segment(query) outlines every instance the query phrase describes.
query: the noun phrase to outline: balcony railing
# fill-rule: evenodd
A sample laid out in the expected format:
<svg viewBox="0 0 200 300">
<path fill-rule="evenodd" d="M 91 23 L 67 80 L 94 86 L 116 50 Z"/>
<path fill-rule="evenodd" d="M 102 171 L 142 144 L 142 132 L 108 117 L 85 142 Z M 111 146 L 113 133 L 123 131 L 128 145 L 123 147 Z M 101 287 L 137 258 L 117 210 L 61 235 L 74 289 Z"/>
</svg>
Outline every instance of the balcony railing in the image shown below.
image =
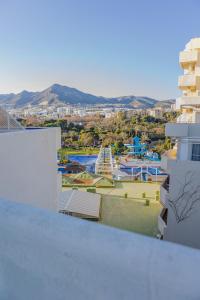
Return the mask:
<svg viewBox="0 0 200 300">
<path fill-rule="evenodd" d="M 167 123 L 165 127 L 165 134 L 166 136 L 175 137 L 199 137 L 200 135 L 200 123 Z"/>
<path fill-rule="evenodd" d="M 194 51 L 184 51 L 180 52 L 179 61 L 182 66 L 182 67 L 186 67 L 188 64 L 192 63 L 196 63 L 198 61 L 199 57 L 198 51 L 192 50 Z"/>
<path fill-rule="evenodd" d="M 160 187 L 160 200 L 163 205 L 164 206 L 168 205 L 167 204 L 168 195 L 169 191 L 169 175 Z"/>
<path fill-rule="evenodd" d="M 163 184 L 162 183 L 163 188 L 169 192 L 169 175 L 165 180 Z"/>
<path fill-rule="evenodd" d="M 200 87 L 200 76 L 192 75 L 189 74 L 185 75 L 179 76 L 178 84 L 179 88 L 183 89 L 194 88 L 198 90 Z"/>
<path fill-rule="evenodd" d="M 25 300 L 42 299 L 46 300 L 81 299 L 140 299 L 147 300 L 151 299 L 156 300 L 199 299 L 200 291 L 199 279 L 200 275 L 200 251 L 159 240 L 142 236 L 67 216 L 33 208 L 22 204 L 18 204 L 2 200 L 0 204 L 0 227 L 1 232 L 0 255 L 0 299 L 6 299 Z"/>
<path fill-rule="evenodd" d="M 167 208 L 163 208 L 161 211 L 160 215 L 158 217 L 158 228 L 162 236 L 164 235 L 165 229 L 167 226 L 167 222 L 168 210 Z"/>
</svg>

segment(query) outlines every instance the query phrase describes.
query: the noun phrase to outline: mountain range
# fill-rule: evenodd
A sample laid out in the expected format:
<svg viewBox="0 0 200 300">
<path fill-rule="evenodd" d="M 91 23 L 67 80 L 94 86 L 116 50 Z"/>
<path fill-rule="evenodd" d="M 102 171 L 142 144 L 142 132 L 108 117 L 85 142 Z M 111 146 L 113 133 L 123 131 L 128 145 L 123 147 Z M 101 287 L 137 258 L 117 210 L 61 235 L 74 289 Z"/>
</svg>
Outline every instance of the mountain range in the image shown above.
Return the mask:
<svg viewBox="0 0 200 300">
<path fill-rule="evenodd" d="M 123 105 L 127 107 L 134 108 L 141 108 L 139 109 L 151 108 L 157 106 L 164 106 L 169 107 L 175 100 L 171 100 L 159 101 L 155 99 L 147 97 L 134 96 L 134 95 L 118 97 L 110 98 L 103 97 L 85 93 L 77 89 L 65 86 L 59 84 L 55 84 L 40 92 L 30 92 L 25 90 L 20 93 L 16 94 L 12 93 L 8 94 L 0 94 L 0 105 L 7 105 L 11 106 L 15 108 L 22 108 L 28 106 L 28 105 L 35 106 L 43 104 L 44 105 L 61 105 L 65 104 L 78 105 Z"/>
</svg>

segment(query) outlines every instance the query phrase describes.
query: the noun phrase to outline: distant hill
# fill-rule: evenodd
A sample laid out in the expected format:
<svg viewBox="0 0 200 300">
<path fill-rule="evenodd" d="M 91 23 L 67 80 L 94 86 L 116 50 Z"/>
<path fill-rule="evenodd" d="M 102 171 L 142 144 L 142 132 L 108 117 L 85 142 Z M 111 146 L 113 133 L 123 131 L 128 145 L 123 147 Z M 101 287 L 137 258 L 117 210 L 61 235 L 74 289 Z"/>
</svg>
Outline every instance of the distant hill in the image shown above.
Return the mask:
<svg viewBox="0 0 200 300">
<path fill-rule="evenodd" d="M 102 105 L 100 104 L 108 105 L 117 104 L 124 105 L 128 107 L 137 108 L 150 108 L 161 105 L 170 106 L 171 102 L 169 101 L 175 101 L 173 100 L 159 101 L 155 99 L 147 97 L 132 96 L 125 96 L 112 98 L 108 98 L 85 93 L 73 88 L 57 84 L 55 84 L 40 92 L 35 92 L 23 91 L 17 94 L 12 93 L 10 94 L 0 94 L 0 105 L 11 105 L 16 108 L 21 108 L 25 107 L 29 105 L 36 106 L 41 104 L 52 105 L 72 104 L 77 105 Z"/>
</svg>

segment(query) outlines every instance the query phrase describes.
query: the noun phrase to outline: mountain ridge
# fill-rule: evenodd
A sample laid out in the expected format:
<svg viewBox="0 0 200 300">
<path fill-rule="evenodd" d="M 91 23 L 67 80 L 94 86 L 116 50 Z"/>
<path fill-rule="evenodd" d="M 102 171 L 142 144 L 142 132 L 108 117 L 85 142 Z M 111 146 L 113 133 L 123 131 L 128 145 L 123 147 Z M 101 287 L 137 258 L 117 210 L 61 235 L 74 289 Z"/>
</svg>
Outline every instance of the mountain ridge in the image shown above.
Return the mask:
<svg viewBox="0 0 200 300">
<path fill-rule="evenodd" d="M 161 106 L 170 106 L 170 104 L 175 103 L 173 99 L 164 101 L 160 101 L 156 99 L 145 96 L 137 96 L 133 95 L 116 97 L 110 97 L 96 96 L 89 93 L 86 93 L 74 88 L 58 84 L 54 84 L 40 92 L 32 92 L 25 90 L 17 94 L 13 93 L 7 94 L 0 94 L 0 105 L 10 105 L 16 108 L 23 108 L 29 105 L 34 106 L 40 105 L 45 102 L 48 105 L 61 105 L 65 104 L 78 105 L 122 105 L 133 108 L 151 108 L 159 105 L 160 102 Z"/>
</svg>

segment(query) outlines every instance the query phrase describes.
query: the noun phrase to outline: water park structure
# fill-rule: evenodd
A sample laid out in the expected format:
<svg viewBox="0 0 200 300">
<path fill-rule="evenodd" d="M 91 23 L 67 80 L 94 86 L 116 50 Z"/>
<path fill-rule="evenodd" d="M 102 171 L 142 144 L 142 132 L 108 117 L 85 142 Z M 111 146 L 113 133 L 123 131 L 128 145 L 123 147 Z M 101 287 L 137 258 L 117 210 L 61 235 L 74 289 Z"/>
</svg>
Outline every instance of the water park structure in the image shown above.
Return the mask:
<svg viewBox="0 0 200 300">
<path fill-rule="evenodd" d="M 151 161 L 159 161 L 159 157 L 157 153 L 152 151 L 148 151 L 147 147 L 147 143 L 142 143 L 140 138 L 137 136 L 136 136 L 132 138 L 133 142 L 132 144 L 125 144 L 129 151 L 127 155 L 127 158 L 144 158 Z"/>
<path fill-rule="evenodd" d="M 98 155 L 68 155 L 69 162 L 68 163 L 68 167 L 64 166 L 59 166 L 59 172 L 60 170 L 64 176 L 70 173 L 79 173 L 84 171 L 84 170 L 91 174 L 102 176 L 119 181 L 123 180 L 128 181 L 133 181 L 137 180 L 142 181 L 162 181 L 164 176 L 166 175 L 161 168 L 161 166 L 158 154 L 154 152 L 148 150 L 147 143 L 142 143 L 140 138 L 136 135 L 133 139 L 133 144 L 124 144 L 129 149 L 127 156 L 118 156 L 117 163 L 113 155 L 111 146 L 105 147 L 101 146 Z M 69 172 L 69 165 L 71 168 L 71 165 L 75 166 L 76 163 L 80 167 L 84 167 L 84 169 L 79 172 L 78 171 Z"/>
<path fill-rule="evenodd" d="M 101 175 L 105 175 L 112 176 L 114 167 L 114 163 L 112 155 L 112 151 L 111 146 L 107 147 L 101 147 L 95 164 L 95 174 Z"/>
<path fill-rule="evenodd" d="M 140 156 L 140 157 L 145 155 L 147 151 L 147 144 L 145 143 L 141 143 L 141 139 L 137 136 L 133 137 L 133 143 L 131 144 L 125 144 L 125 145 L 129 150 L 128 155 L 136 157 L 136 156 Z"/>
</svg>

